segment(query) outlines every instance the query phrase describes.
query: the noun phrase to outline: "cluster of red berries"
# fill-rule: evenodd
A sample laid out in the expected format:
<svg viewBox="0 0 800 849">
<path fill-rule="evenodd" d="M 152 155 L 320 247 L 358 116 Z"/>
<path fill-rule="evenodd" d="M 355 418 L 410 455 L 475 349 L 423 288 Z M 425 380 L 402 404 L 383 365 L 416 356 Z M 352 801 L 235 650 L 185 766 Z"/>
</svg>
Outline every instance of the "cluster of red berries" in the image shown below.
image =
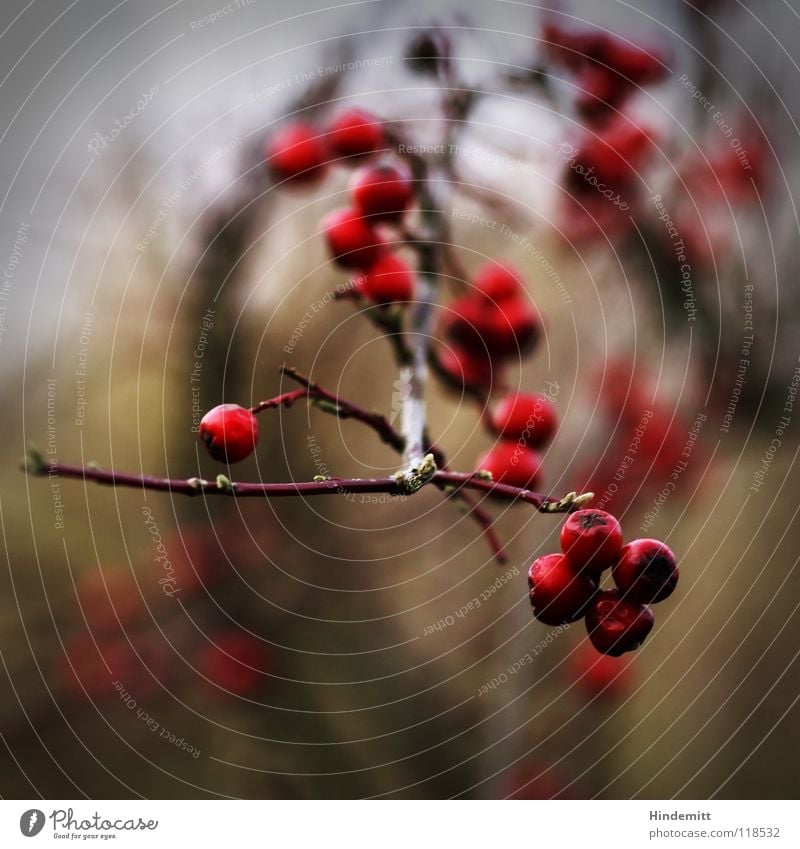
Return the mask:
<svg viewBox="0 0 800 849">
<path fill-rule="evenodd" d="M 321 223 L 328 248 L 334 260 L 342 267 L 357 273 L 353 283 L 358 292 L 376 304 L 383 304 L 409 301 L 413 296 L 413 275 L 407 263 L 389 248 L 390 242 L 383 228 L 400 225 L 414 195 L 414 181 L 410 169 L 403 163 L 381 155 L 386 146 L 385 130 L 381 120 L 359 109 L 349 109 L 342 113 L 322 132 L 308 122 L 296 121 L 282 128 L 269 139 L 266 151 L 267 166 L 276 179 L 290 183 L 308 184 L 319 179 L 331 163 L 350 165 L 358 163 L 371 156 L 382 156 L 375 162 L 366 164 L 353 175 L 350 185 L 351 206 L 331 212 Z"/>
<path fill-rule="evenodd" d="M 552 59 L 573 74 L 576 92 L 576 106 L 583 116 L 589 118 L 602 118 L 619 109 L 638 87 L 663 81 L 669 73 L 665 58 L 657 49 L 646 49 L 611 35 L 604 30 L 569 31 L 549 21 L 544 27 L 542 36 Z"/>
<path fill-rule="evenodd" d="M 624 546 L 620 524 L 614 516 L 602 510 L 584 509 L 570 514 L 562 528 L 560 538 L 562 553 L 545 555 L 536 559 L 529 568 L 528 579 L 534 616 L 545 624 L 556 626 L 571 623 L 585 616 L 589 639 L 600 653 L 615 656 L 636 649 L 645 639 L 653 627 L 654 619 L 650 605 L 664 600 L 673 592 L 677 584 L 679 573 L 674 554 L 663 542 L 650 539 L 636 539 Z M 599 588 L 603 571 L 610 570 L 616 588 L 605 590 Z"/>
<path fill-rule="evenodd" d="M 543 394 L 519 393 L 506 396 L 488 411 L 484 419 L 486 427 L 498 440 L 493 446 L 479 457 L 476 465 L 478 470 L 490 472 L 494 481 L 521 488 L 537 488 L 540 481 L 542 459 L 540 452 L 552 439 L 557 427 L 557 416 L 553 403 Z"/>
<path fill-rule="evenodd" d="M 497 380 L 499 369 L 506 363 L 528 354 L 535 348 L 542 331 L 542 320 L 537 310 L 525 296 L 524 284 L 518 271 L 508 264 L 489 262 L 480 267 L 473 278 L 471 291 L 451 302 L 443 312 L 441 332 L 449 344 L 440 351 L 439 363 L 441 373 L 453 386 L 486 392 Z"/>
</svg>

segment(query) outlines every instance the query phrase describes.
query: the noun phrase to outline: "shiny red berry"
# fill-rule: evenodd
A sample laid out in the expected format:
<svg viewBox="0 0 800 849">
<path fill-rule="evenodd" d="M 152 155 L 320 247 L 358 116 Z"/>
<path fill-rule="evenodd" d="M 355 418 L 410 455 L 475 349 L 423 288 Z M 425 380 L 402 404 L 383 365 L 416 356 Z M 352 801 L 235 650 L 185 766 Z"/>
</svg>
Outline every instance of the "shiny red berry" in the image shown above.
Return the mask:
<svg viewBox="0 0 800 849">
<path fill-rule="evenodd" d="M 384 163 L 365 167 L 354 174 L 350 186 L 352 199 L 355 206 L 365 218 L 393 221 L 401 217 L 411 202 L 414 191 L 413 179 L 410 171 L 404 165 Z"/>
<path fill-rule="evenodd" d="M 635 602 L 648 603 L 660 602 L 670 596 L 676 587 L 679 575 L 676 559 L 671 549 L 662 542 L 651 539 L 636 539 L 625 545 L 612 573 L 615 583 L 625 598 Z"/>
<path fill-rule="evenodd" d="M 334 211 L 325 217 L 321 224 L 330 252 L 338 264 L 345 268 L 362 270 L 369 267 L 377 261 L 385 247 L 385 240 L 356 209 L 347 208 Z"/>
<path fill-rule="evenodd" d="M 546 624 L 555 626 L 573 622 L 582 617 L 597 588 L 595 582 L 586 575 L 576 574 L 565 557 L 560 554 L 550 554 L 538 558 L 531 564 L 528 574 L 529 593 L 534 615 L 538 620 Z"/>
<path fill-rule="evenodd" d="M 512 266 L 495 262 L 487 262 L 477 270 L 472 283 L 479 294 L 490 300 L 497 301 L 507 301 L 518 297 L 523 292 L 524 286 L 520 275 Z"/>
<path fill-rule="evenodd" d="M 587 697 L 608 700 L 617 700 L 623 698 L 630 689 L 633 676 L 630 660 L 623 660 L 604 654 L 599 654 L 588 641 L 580 644 L 570 656 L 568 667 L 571 675 L 577 685 Z"/>
<path fill-rule="evenodd" d="M 514 442 L 500 441 L 480 456 L 476 464 L 476 470 L 483 470 L 491 472 L 494 481 L 516 487 L 534 489 L 539 485 L 541 470 L 541 458 L 538 452 Z"/>
<path fill-rule="evenodd" d="M 333 153 L 338 156 L 345 158 L 349 157 L 358 158 L 375 151 L 382 146 L 384 139 L 383 129 L 380 121 L 365 111 L 358 109 L 349 109 L 340 114 L 331 124 L 328 129 L 327 141 Z"/>
<path fill-rule="evenodd" d="M 586 625 L 590 640 L 599 652 L 613 656 L 618 656 L 639 647 L 652 629 L 654 622 L 653 611 L 648 607 L 623 598 L 618 590 L 609 590 L 598 593 L 586 609 Z"/>
<path fill-rule="evenodd" d="M 212 458 L 221 462 L 234 463 L 243 460 L 254 451 L 258 438 L 258 421 L 250 411 L 236 404 L 222 404 L 209 411 L 200 421 L 199 436 Z"/>
<path fill-rule="evenodd" d="M 401 258 L 394 254 L 386 254 L 356 278 L 356 286 L 358 291 L 372 302 L 378 304 L 409 301 L 413 298 L 414 284 L 414 275 L 409 265 Z"/>
<path fill-rule="evenodd" d="M 623 537 L 621 527 L 617 519 L 606 511 L 595 509 L 582 509 L 569 514 L 561 529 L 560 540 L 562 550 L 574 568 L 597 577 L 605 570 L 614 566 L 618 560 L 623 547 Z"/>
<path fill-rule="evenodd" d="M 543 395 L 521 393 L 507 396 L 499 402 L 489 414 L 488 423 L 491 431 L 507 440 L 518 440 L 532 448 L 541 449 L 551 441 L 557 426 L 557 417 L 553 404 Z"/>
<path fill-rule="evenodd" d="M 288 180 L 300 183 L 313 181 L 321 176 L 330 158 L 330 152 L 324 140 L 313 125 L 301 121 L 297 121 L 278 129 L 267 142 L 265 153 L 268 167 L 275 178 L 279 180 Z"/>
</svg>

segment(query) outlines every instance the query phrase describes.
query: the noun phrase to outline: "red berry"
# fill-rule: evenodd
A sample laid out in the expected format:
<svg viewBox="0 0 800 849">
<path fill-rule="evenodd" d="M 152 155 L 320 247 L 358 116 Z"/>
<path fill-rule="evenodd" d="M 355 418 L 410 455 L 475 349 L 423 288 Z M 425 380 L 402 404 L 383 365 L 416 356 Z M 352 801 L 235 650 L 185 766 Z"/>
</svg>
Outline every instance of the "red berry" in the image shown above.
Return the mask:
<svg viewBox="0 0 800 849">
<path fill-rule="evenodd" d="M 473 283 L 477 291 L 486 298 L 495 301 L 507 301 L 518 297 L 525 287 L 519 274 L 512 266 L 494 262 L 488 262 L 481 266 L 476 272 Z"/>
<path fill-rule="evenodd" d="M 263 641 L 244 631 L 233 630 L 209 636 L 210 642 L 200 650 L 197 662 L 201 674 L 218 687 L 228 692 L 238 695 L 245 695 L 252 692 L 257 686 L 265 680 L 269 661 L 269 653 Z"/>
<path fill-rule="evenodd" d="M 649 607 L 622 598 L 618 590 L 600 591 L 588 606 L 586 613 L 586 625 L 590 640 L 599 652 L 613 656 L 617 656 L 637 648 L 645 639 L 653 627 L 654 619 L 652 611 Z"/>
<path fill-rule="evenodd" d="M 556 429 L 557 421 L 555 409 L 549 399 L 542 395 L 520 393 L 508 396 L 499 402 L 488 417 L 488 423 L 491 430 L 499 436 L 512 440 L 521 440 L 524 444 L 536 449 L 540 449 L 550 442 Z"/>
<path fill-rule="evenodd" d="M 449 385 L 458 390 L 486 390 L 490 389 L 496 374 L 488 357 L 476 355 L 459 347 L 448 347 L 440 349 L 438 360 L 438 368 L 439 374 Z"/>
<path fill-rule="evenodd" d="M 350 186 L 351 194 L 354 204 L 363 216 L 370 219 L 395 220 L 401 217 L 412 200 L 414 189 L 412 174 L 405 166 L 386 163 L 365 167 L 354 174 Z"/>
<path fill-rule="evenodd" d="M 321 176 L 330 158 L 330 152 L 324 140 L 313 126 L 305 122 L 297 121 L 278 129 L 269 140 L 266 147 L 267 164 L 276 179 L 298 182 L 310 182 Z"/>
<path fill-rule="evenodd" d="M 414 276 L 412 270 L 406 262 L 395 254 L 388 254 L 379 259 L 356 279 L 357 290 L 374 303 L 379 304 L 410 301 L 413 297 L 414 285 Z"/>
<path fill-rule="evenodd" d="M 211 457 L 221 462 L 234 463 L 243 460 L 254 451 L 258 438 L 258 421 L 250 411 L 235 404 L 222 404 L 209 411 L 201 420 L 199 431 L 200 439 L 206 446 Z"/>
<path fill-rule="evenodd" d="M 627 660 L 623 661 L 606 654 L 598 654 L 589 642 L 583 642 L 572 654 L 569 661 L 569 669 L 578 686 L 589 698 L 619 699 L 625 696 L 630 687 L 632 675 L 631 662 Z"/>
<path fill-rule="evenodd" d="M 452 340 L 475 353 L 492 358 L 504 358 L 515 357 L 528 352 L 535 346 L 541 332 L 541 320 L 537 312 L 529 305 L 518 299 L 501 302 L 488 302 L 482 298 L 476 298 L 470 295 L 458 299 L 450 305 L 450 312 L 445 319 L 444 332 Z"/>
<path fill-rule="evenodd" d="M 617 563 L 623 546 L 623 537 L 621 527 L 617 519 L 609 513 L 599 509 L 582 509 L 569 514 L 561 529 L 560 540 L 562 550 L 574 568 L 599 578 L 600 574 Z"/>
<path fill-rule="evenodd" d="M 546 624 L 555 626 L 573 622 L 582 617 L 586 608 L 597 589 L 595 582 L 586 575 L 576 574 L 565 557 L 560 554 L 550 554 L 538 558 L 531 564 L 528 574 L 529 593 L 534 615 L 538 620 Z"/>
<path fill-rule="evenodd" d="M 341 157 L 361 157 L 380 148 L 384 140 L 383 130 L 380 121 L 365 111 L 358 109 L 349 109 L 338 116 L 329 127 L 327 139 L 329 145 L 334 153 Z"/>
<path fill-rule="evenodd" d="M 490 472 L 494 481 L 516 487 L 535 489 L 539 484 L 541 468 L 541 457 L 536 451 L 513 442 L 500 441 L 480 456 L 476 464 L 476 469 Z"/>
<path fill-rule="evenodd" d="M 380 256 L 386 244 L 384 239 L 356 209 L 347 208 L 334 211 L 323 219 L 322 226 L 330 252 L 339 265 L 353 269 L 365 269 L 374 264 Z"/>
<path fill-rule="evenodd" d="M 660 602 L 672 594 L 678 582 L 679 572 L 674 555 L 670 548 L 660 541 L 649 539 L 636 539 L 624 546 L 620 557 L 612 572 L 613 579 L 625 598 L 634 602 L 649 603 Z"/>
</svg>

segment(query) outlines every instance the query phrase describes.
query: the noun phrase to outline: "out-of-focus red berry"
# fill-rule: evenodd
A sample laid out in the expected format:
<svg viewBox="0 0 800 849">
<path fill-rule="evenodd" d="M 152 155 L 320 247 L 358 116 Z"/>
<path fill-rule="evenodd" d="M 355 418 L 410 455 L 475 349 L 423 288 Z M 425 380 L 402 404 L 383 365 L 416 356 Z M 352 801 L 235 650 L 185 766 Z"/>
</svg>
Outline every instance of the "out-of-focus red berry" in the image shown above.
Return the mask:
<svg viewBox="0 0 800 849">
<path fill-rule="evenodd" d="M 224 691 L 238 695 L 249 695 L 267 680 L 270 654 L 263 641 L 246 632 L 238 630 L 232 630 L 209 635 L 209 643 L 203 646 L 198 654 L 197 663 L 200 673 L 212 683 Z"/>
<path fill-rule="evenodd" d="M 554 406 L 546 396 L 538 394 L 519 393 L 507 396 L 497 403 L 488 416 L 488 423 L 491 431 L 507 440 L 520 440 L 531 448 L 540 449 L 547 445 L 552 439 L 557 427 L 557 416 Z"/>
<path fill-rule="evenodd" d="M 365 271 L 356 278 L 355 284 L 358 291 L 372 302 L 378 304 L 412 301 L 414 290 L 414 274 L 409 265 L 401 258 L 395 254 L 389 253 L 379 259 Z"/>
<path fill-rule="evenodd" d="M 496 262 L 487 262 L 477 269 L 472 283 L 479 294 L 492 301 L 507 301 L 520 297 L 524 290 L 524 286 L 520 273 L 510 265 Z"/>
<path fill-rule="evenodd" d="M 338 264 L 345 268 L 362 270 L 370 267 L 377 261 L 385 249 L 387 240 L 355 209 L 347 208 L 332 212 L 323 219 L 322 227 L 330 253 Z"/>
<path fill-rule="evenodd" d="M 379 119 L 360 109 L 354 108 L 343 112 L 333 120 L 328 130 L 327 141 L 334 154 L 344 158 L 360 158 L 375 151 L 381 147 L 384 141 L 382 125 Z"/>
<path fill-rule="evenodd" d="M 313 125 L 300 121 L 295 121 L 278 129 L 268 140 L 265 153 L 268 168 L 276 179 L 302 183 L 312 182 L 321 177 L 330 159 L 330 151 L 323 138 Z"/>
<path fill-rule="evenodd" d="M 619 700 L 625 697 L 629 691 L 633 677 L 630 659 L 621 660 L 606 654 L 599 654 L 589 641 L 584 641 L 571 654 L 568 661 L 569 673 L 582 692 L 589 698 L 600 698 L 606 700 Z"/>
<path fill-rule="evenodd" d="M 534 489 L 538 487 L 541 476 L 541 457 L 536 451 L 513 442 L 500 441 L 480 456 L 476 463 L 476 471 L 486 470 L 490 472 L 494 481 L 516 487 Z"/>
<path fill-rule="evenodd" d="M 371 221 L 380 220 L 393 222 L 402 217 L 411 202 L 414 192 L 413 176 L 404 164 L 382 163 L 366 166 L 355 173 L 350 185 L 351 195 L 354 205 L 360 214 Z"/>
</svg>

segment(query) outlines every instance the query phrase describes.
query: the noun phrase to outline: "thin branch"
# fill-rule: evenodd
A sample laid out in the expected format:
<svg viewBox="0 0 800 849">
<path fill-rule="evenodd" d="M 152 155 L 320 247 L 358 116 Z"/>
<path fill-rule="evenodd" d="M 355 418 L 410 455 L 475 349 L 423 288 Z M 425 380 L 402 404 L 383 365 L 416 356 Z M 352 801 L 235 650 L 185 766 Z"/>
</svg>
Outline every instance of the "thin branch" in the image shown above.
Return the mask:
<svg viewBox="0 0 800 849">
<path fill-rule="evenodd" d="M 367 479 L 355 478 L 329 478 L 303 482 L 270 483 L 234 482 L 222 474 L 212 481 L 199 478 L 173 479 L 127 473 L 101 468 L 94 464 L 85 467 L 47 461 L 36 451 L 30 449 L 21 467 L 30 475 L 40 477 L 56 477 L 89 481 L 102 485 L 160 491 L 189 496 L 214 495 L 269 498 L 359 493 L 383 493 L 396 496 L 414 494 L 420 487 L 409 489 L 404 479 L 400 476 Z M 568 512 L 581 506 L 594 496 L 590 493 L 578 497 L 573 492 L 561 500 L 542 494 L 491 481 L 477 474 L 435 471 L 428 481 L 442 490 L 456 492 L 464 488 L 486 492 L 490 497 L 505 501 L 519 501 L 530 504 L 543 512 Z"/>
<path fill-rule="evenodd" d="M 395 430 L 385 416 L 379 413 L 369 411 L 340 397 L 316 384 L 292 367 L 283 366 L 280 372 L 287 377 L 301 384 L 305 389 L 296 392 L 304 392 L 309 397 L 317 402 L 317 406 L 324 411 L 332 413 L 341 419 L 352 419 L 362 422 L 373 429 L 383 442 L 401 453 L 405 447 L 405 441 L 402 435 Z"/>
</svg>

